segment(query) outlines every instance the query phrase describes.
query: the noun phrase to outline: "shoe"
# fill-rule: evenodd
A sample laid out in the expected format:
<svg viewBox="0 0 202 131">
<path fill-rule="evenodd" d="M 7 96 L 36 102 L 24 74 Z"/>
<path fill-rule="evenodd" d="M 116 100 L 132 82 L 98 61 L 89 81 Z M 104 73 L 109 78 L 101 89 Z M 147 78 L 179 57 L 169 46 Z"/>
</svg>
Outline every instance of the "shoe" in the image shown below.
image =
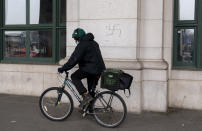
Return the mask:
<svg viewBox="0 0 202 131">
<path fill-rule="evenodd" d="M 89 94 L 87 94 L 87 95 L 83 97 L 83 102 L 82 100 L 79 106 L 81 108 L 85 105 L 90 104 L 90 103 L 93 99 L 93 97 Z"/>
<path fill-rule="evenodd" d="M 89 113 L 93 113 L 94 111 L 93 110 L 92 101 L 91 101 L 88 108 Z"/>
</svg>

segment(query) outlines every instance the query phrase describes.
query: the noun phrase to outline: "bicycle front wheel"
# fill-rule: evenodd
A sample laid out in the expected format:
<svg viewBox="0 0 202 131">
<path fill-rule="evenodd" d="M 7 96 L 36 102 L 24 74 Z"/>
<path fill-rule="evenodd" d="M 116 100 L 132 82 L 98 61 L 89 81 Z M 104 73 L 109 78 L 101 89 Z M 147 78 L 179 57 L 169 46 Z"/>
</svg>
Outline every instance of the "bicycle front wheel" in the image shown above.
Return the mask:
<svg viewBox="0 0 202 131">
<path fill-rule="evenodd" d="M 125 119 L 127 112 L 127 108 L 125 103 L 121 96 L 113 92 L 109 91 L 105 91 L 98 94 L 98 95 L 95 99 L 93 103 L 93 114 L 98 124 L 99 124 L 105 127 L 111 127 L 111 128 L 119 126 Z"/>
<path fill-rule="evenodd" d="M 41 96 L 40 99 L 39 103 L 40 109 L 44 116 L 51 120 L 57 121 L 61 121 L 64 120 L 70 116 L 73 110 L 73 101 L 71 97 L 67 91 L 60 89 L 62 88 L 55 87 L 51 87 L 44 91 Z"/>
</svg>

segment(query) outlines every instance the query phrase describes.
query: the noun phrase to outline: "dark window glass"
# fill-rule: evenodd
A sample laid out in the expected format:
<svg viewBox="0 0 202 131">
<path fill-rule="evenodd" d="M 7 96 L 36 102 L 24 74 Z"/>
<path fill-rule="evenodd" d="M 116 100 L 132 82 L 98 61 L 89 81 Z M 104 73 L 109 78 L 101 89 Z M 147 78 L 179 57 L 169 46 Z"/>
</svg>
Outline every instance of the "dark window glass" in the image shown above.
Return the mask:
<svg viewBox="0 0 202 131">
<path fill-rule="evenodd" d="M 22 24 L 26 24 L 26 0 L 5 0 L 5 24 L 7 25 Z"/>
<path fill-rule="evenodd" d="M 30 57 L 52 57 L 52 31 L 30 31 Z"/>
<path fill-rule="evenodd" d="M 5 55 L 7 57 L 22 57 L 26 56 L 26 43 L 25 45 L 26 41 L 25 43 L 26 39 L 26 32 L 24 31 L 5 31 L 5 35 L 4 33 L 5 39 L 5 48 L 6 46 Z"/>
<path fill-rule="evenodd" d="M 52 14 L 53 10 L 52 5 L 52 0 L 30 0 L 30 24 L 51 24 L 52 22 Z"/>
<path fill-rule="evenodd" d="M 179 29 L 178 32 L 178 39 L 177 54 L 177 60 L 182 62 L 189 63 L 193 63 L 193 57 L 194 51 L 193 53 L 194 41 L 194 29 Z"/>
<path fill-rule="evenodd" d="M 61 24 L 66 24 L 66 0 L 61 0 Z"/>
<path fill-rule="evenodd" d="M 66 30 L 62 30 L 61 33 L 61 40 L 60 53 L 61 58 L 65 58 L 66 56 Z"/>
</svg>

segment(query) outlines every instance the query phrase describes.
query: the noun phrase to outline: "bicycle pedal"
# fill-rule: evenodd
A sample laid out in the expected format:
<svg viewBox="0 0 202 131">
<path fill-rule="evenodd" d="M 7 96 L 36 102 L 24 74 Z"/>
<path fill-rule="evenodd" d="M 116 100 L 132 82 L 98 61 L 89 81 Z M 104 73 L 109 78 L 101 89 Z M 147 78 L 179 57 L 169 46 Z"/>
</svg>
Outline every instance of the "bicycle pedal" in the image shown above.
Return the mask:
<svg viewBox="0 0 202 131">
<path fill-rule="evenodd" d="M 85 113 L 89 115 L 91 115 L 95 113 L 91 112 L 89 110 Z"/>
<path fill-rule="evenodd" d="M 85 117 L 87 113 L 85 111 L 82 115 L 83 119 Z"/>
</svg>

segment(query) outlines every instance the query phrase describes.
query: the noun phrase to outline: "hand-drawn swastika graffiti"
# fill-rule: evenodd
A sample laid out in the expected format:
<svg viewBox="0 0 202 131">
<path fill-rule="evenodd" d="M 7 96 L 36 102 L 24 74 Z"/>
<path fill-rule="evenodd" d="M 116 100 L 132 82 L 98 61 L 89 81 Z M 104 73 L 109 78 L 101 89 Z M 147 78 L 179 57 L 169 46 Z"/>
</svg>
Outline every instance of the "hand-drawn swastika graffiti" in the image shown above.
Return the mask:
<svg viewBox="0 0 202 131">
<path fill-rule="evenodd" d="M 116 36 L 120 37 L 122 32 L 120 26 L 120 24 L 114 24 L 112 25 L 110 24 L 106 26 L 106 33 L 107 31 L 106 36 Z"/>
<path fill-rule="evenodd" d="M 114 43 L 120 42 L 121 37 L 122 33 L 122 30 L 120 24 L 109 24 L 105 26 L 105 38 L 104 36 L 105 40 L 103 40 L 107 43 L 116 44 Z"/>
</svg>

